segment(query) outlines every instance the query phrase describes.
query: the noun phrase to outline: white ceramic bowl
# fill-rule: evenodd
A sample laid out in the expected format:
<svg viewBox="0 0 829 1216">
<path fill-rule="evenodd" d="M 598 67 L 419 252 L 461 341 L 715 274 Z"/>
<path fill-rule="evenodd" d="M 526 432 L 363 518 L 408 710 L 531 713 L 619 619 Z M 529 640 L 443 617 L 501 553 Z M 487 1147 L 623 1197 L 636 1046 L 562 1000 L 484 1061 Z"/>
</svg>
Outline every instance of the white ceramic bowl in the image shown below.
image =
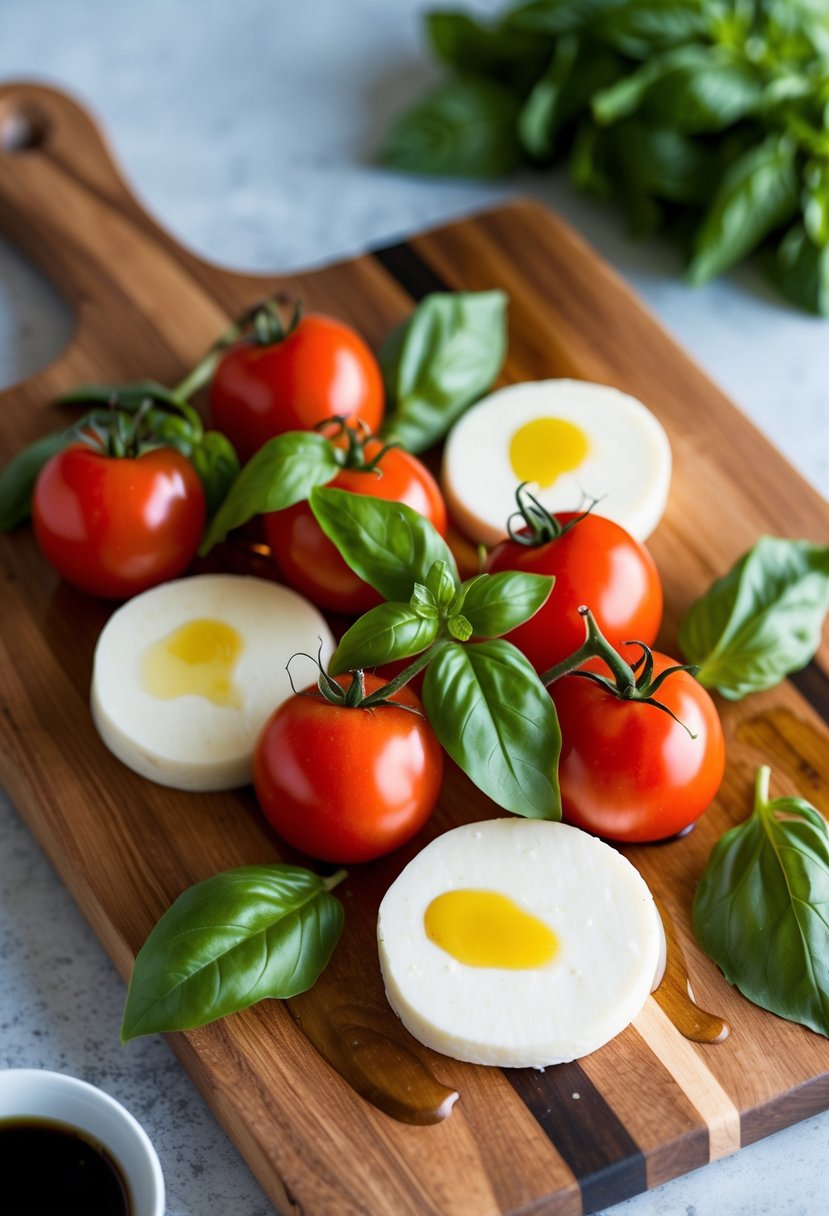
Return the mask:
<svg viewBox="0 0 829 1216">
<path fill-rule="evenodd" d="M 0 1119 L 33 1117 L 53 1120 L 70 1125 L 92 1137 L 105 1147 L 120 1166 L 129 1188 L 133 1216 L 165 1216 L 165 1187 L 159 1160 L 147 1135 L 132 1115 L 114 1099 L 91 1084 L 64 1074 L 36 1069 L 8 1069 L 0 1072 Z"/>
</svg>

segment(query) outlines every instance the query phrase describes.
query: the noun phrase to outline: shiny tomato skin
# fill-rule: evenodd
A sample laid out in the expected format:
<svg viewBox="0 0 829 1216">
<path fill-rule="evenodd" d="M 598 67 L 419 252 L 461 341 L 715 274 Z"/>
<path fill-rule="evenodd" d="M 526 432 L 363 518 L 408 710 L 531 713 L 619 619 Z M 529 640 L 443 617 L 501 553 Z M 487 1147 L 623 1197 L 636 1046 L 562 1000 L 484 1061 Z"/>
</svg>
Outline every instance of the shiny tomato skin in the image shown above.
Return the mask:
<svg viewBox="0 0 829 1216">
<path fill-rule="evenodd" d="M 510 569 L 555 576 L 555 583 L 549 599 L 535 615 L 505 636 L 522 651 L 540 673 L 572 654 L 585 641 L 585 626 L 577 608 L 588 605 L 607 640 L 616 650 L 627 641 L 638 640 L 650 645 L 655 641 L 662 620 L 663 592 L 656 564 L 647 549 L 616 523 L 592 512 L 564 531 L 561 536 L 539 547 L 525 546 L 507 539 L 492 549 L 485 567 L 490 574 Z M 578 517 L 572 512 L 555 516 L 562 526 Z"/>
<path fill-rule="evenodd" d="M 62 449 L 45 464 L 38 477 L 32 499 L 32 518 L 36 538 L 43 553 L 65 581 L 84 592 L 101 598 L 124 599 L 181 574 L 194 558 L 205 525 L 206 509 L 203 487 L 190 461 L 171 448 L 157 448 L 134 458 L 114 458 L 84 443 Z"/>
<path fill-rule="evenodd" d="M 282 511 L 264 516 L 266 537 L 274 558 L 286 582 L 322 608 L 348 615 L 358 615 L 381 602 L 379 594 L 352 571 L 320 528 L 307 501 Z M 443 536 L 446 530 L 446 508 L 440 491 L 431 473 L 418 459 L 400 448 L 391 448 L 379 459 L 380 477 L 375 472 L 350 469 L 342 470 L 329 485 L 333 488 L 403 503 L 425 516 Z M 371 460 L 380 452 L 382 445 L 379 440 L 370 440 L 365 447 L 366 460 Z"/>
<path fill-rule="evenodd" d="M 558 714 L 562 737 L 559 772 L 564 820 L 593 834 L 619 842 L 649 842 L 671 837 L 691 825 L 711 803 L 721 784 L 725 763 L 725 749 L 721 724 L 712 698 L 689 672 L 677 672 L 668 677 L 654 696 L 676 714 L 678 722 L 654 705 L 621 700 L 592 681 L 576 675 L 562 676 L 550 689 Z M 676 661 L 654 651 L 655 676 Z M 594 659 L 587 669 L 607 674 L 606 666 Z M 685 727 L 697 736 L 692 739 Z"/>
<path fill-rule="evenodd" d="M 255 794 L 268 821 L 286 842 L 311 857 L 337 863 L 365 862 L 383 855 L 407 842 L 429 819 L 440 791 L 444 755 L 415 695 L 406 686 L 394 698 L 404 707 L 347 708 L 329 703 L 316 689 L 309 689 L 283 703 L 266 722 L 255 745 L 253 768 Z M 378 677 L 366 675 L 366 691 L 371 692 L 383 683 Z M 349 677 L 342 676 L 337 681 L 346 687 Z"/>
<path fill-rule="evenodd" d="M 244 341 L 230 348 L 220 361 L 208 391 L 212 425 L 228 437 L 244 463 L 270 438 L 290 430 L 309 430 L 335 414 L 365 423 L 371 431 L 379 431 L 383 413 L 384 391 L 382 376 L 375 356 L 357 332 L 340 321 L 322 314 L 308 313 L 284 339 L 266 346 Z"/>
</svg>

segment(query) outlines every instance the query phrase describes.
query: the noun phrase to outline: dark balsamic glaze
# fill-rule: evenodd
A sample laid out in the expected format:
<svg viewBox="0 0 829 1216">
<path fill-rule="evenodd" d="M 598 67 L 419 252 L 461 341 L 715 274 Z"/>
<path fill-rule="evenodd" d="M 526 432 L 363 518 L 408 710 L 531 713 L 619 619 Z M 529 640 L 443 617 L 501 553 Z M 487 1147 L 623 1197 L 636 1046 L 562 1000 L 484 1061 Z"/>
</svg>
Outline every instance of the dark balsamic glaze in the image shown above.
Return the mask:
<svg viewBox="0 0 829 1216">
<path fill-rule="evenodd" d="M 119 1166 L 105 1148 L 93 1138 L 73 1127 L 53 1120 L 30 1117 L 0 1120 L 0 1210 L 4 1216 L 131 1216 L 132 1207 L 126 1182 Z"/>
</svg>

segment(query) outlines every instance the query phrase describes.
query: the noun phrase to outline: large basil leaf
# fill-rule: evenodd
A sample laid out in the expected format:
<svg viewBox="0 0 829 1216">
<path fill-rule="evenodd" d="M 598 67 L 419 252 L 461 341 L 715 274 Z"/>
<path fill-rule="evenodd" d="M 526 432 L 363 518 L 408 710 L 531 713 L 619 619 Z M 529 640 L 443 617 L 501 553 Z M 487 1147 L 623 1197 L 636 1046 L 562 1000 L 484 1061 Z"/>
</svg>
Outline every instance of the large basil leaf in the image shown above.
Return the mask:
<svg viewBox="0 0 829 1216">
<path fill-rule="evenodd" d="M 0 532 L 8 531 L 25 521 L 30 513 L 31 498 L 35 483 L 42 468 L 52 457 L 78 438 L 73 428 L 45 436 L 35 441 L 20 452 L 0 471 Z"/>
<path fill-rule="evenodd" d="M 690 608 L 679 629 L 679 644 L 686 659 L 700 667 L 697 677 L 707 687 L 714 687 L 725 697 L 734 701 L 752 692 L 773 687 L 791 672 L 803 667 L 811 658 L 819 645 L 823 621 L 829 607 L 829 548 L 807 542 L 765 536 Z"/>
<path fill-rule="evenodd" d="M 796 213 L 799 199 L 799 186 L 795 145 L 787 137 L 774 134 L 742 155 L 726 173 L 697 235 L 695 253 L 688 270 L 691 283 L 701 284 L 729 267 L 754 250 L 767 235 L 786 222 Z"/>
<path fill-rule="evenodd" d="M 557 774 L 560 734 L 552 700 L 527 659 L 507 641 L 499 640 L 468 644 L 448 644 L 436 654 L 426 672 L 422 696 L 430 723 L 444 749 L 480 789 L 502 808 L 528 818 L 559 819 L 561 812 Z"/>
<path fill-rule="evenodd" d="M 329 670 L 333 675 L 360 668 L 380 666 L 386 663 L 414 656 L 427 648 L 436 638 L 439 627 L 437 615 L 424 617 L 408 603 L 384 603 L 368 611 L 351 626 L 342 638 L 329 663 Z"/>
<path fill-rule="evenodd" d="M 302 868 L 285 865 L 245 866 L 215 875 L 184 892 L 160 919 L 137 956 L 127 996 L 121 1035 L 123 1041 L 145 1034 L 195 1028 L 268 997 L 287 998 L 311 987 L 329 960 L 343 927 L 343 908 L 322 879 Z"/>
<path fill-rule="evenodd" d="M 500 290 L 469 293 L 432 293 L 419 303 L 409 320 L 391 334 L 380 353 L 388 403 L 384 431 L 411 451 L 421 452 L 439 440 L 464 410 L 492 387 L 503 365 L 507 346 L 506 295 Z"/>
<path fill-rule="evenodd" d="M 518 101 L 508 89 L 490 80 L 469 76 L 450 81 L 440 86 L 396 121 L 389 130 L 380 151 L 380 159 L 391 168 L 412 172 L 468 177 L 496 177 L 512 172 L 520 163 L 521 151 L 516 129 Z"/>
<path fill-rule="evenodd" d="M 481 575 L 470 582 L 463 600 L 462 611 L 470 624 L 474 635 L 481 638 L 495 638 L 507 633 L 533 616 L 547 600 L 552 590 L 555 578 L 529 573 L 508 571 L 491 575 Z"/>
<path fill-rule="evenodd" d="M 829 836 L 825 819 L 809 804 L 800 798 L 767 799 L 769 770 L 763 767 L 758 774 L 754 812 L 746 822 L 726 833 L 715 846 L 694 898 L 692 924 L 700 946 L 722 970 L 725 978 L 755 1004 L 829 1036 Z"/>
<path fill-rule="evenodd" d="M 332 480 L 341 469 L 337 451 L 328 439 L 316 432 L 285 432 L 268 441 L 243 467 L 208 529 L 199 551 L 203 556 L 230 531 L 245 523 L 256 515 L 284 509 L 308 498 L 312 488 Z"/>
<path fill-rule="evenodd" d="M 310 504 L 320 526 L 355 573 L 389 601 L 408 602 L 416 583 L 425 584 L 435 561 L 443 561 L 457 586 L 458 579 L 455 561 L 445 542 L 428 520 L 406 505 L 330 488 L 317 488 L 310 493 Z"/>
</svg>

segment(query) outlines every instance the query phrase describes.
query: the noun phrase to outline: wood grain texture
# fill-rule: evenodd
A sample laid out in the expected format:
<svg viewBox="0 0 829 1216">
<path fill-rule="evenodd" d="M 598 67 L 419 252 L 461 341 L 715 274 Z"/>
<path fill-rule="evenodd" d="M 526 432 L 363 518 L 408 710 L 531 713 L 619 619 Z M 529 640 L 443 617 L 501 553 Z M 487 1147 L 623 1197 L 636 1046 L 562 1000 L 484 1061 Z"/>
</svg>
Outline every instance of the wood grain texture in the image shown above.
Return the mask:
<svg viewBox="0 0 829 1216">
<path fill-rule="evenodd" d="M 394 1121 L 357 1096 L 317 1053 L 303 1030 L 304 1002 L 268 1002 L 199 1031 L 171 1036 L 174 1049 L 280 1209 L 314 1216 L 377 1213 L 483 1216 L 534 1211 L 576 1216 L 673 1177 L 829 1105 L 829 1042 L 742 1001 L 697 949 L 688 930 L 691 897 L 714 840 L 749 811 L 754 770 L 761 759 L 773 763 L 775 792 L 798 790 L 828 812 L 827 638 L 808 672 L 740 705 L 720 704 L 729 747 L 726 778 L 715 804 L 687 839 L 628 851 L 676 924 L 699 1004 L 733 1024 L 730 1039 L 712 1048 L 682 1040 L 652 1000 L 627 1032 L 582 1062 L 540 1072 L 487 1070 L 440 1057 L 413 1042 L 385 1006 L 374 946 L 374 916 L 381 895 L 408 857 L 431 836 L 457 823 L 498 813 L 451 765 L 435 820 L 409 849 L 353 872 L 342 889 L 348 910 L 345 936 L 320 984 L 318 1006 L 347 1021 L 355 1004 L 461 1097 L 451 1117 L 436 1126 L 414 1127 Z M 57 283 L 74 310 L 77 325 L 67 349 L 48 369 L 0 395 L 0 459 L 64 421 L 53 397 L 80 381 L 150 376 L 174 384 L 231 316 L 277 287 L 299 293 L 307 306 L 349 319 L 374 344 L 408 313 L 413 300 L 433 288 L 503 288 L 509 293 L 511 338 L 503 382 L 564 375 L 610 383 L 641 398 L 664 421 L 674 450 L 675 472 L 668 512 L 650 544 L 663 577 L 667 605 L 660 646 L 674 650 L 677 625 L 689 603 L 763 532 L 827 540 L 828 508 L 660 328 L 612 271 L 563 223 L 534 204 L 520 203 L 422 236 L 390 250 L 305 274 L 263 278 L 217 269 L 175 244 L 136 203 L 89 116 L 61 94 L 32 85 L 0 88 L 0 125 L 16 114 L 28 118 L 33 146 L 0 152 L 0 226 Z M 221 869 L 290 855 L 264 825 L 249 791 L 195 796 L 150 785 L 121 766 L 102 746 L 88 717 L 87 698 L 94 642 L 111 609 L 63 586 L 39 556 L 28 528 L 0 538 L 3 628 L 0 632 L 0 778 L 125 977 L 153 922 L 186 886 Z M 238 569 L 244 558 L 226 549 L 219 559 Z"/>
</svg>

